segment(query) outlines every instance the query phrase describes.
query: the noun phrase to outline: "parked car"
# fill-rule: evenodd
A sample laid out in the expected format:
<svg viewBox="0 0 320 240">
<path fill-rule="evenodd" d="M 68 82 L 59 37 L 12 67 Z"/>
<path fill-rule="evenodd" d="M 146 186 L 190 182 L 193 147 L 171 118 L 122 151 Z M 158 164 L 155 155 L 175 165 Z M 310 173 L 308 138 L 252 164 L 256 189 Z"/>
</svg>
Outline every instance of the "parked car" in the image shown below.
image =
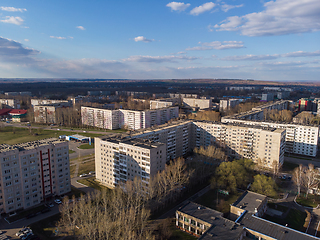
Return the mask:
<svg viewBox="0 0 320 240">
<path fill-rule="evenodd" d="M 86 173 L 82 174 L 81 173 L 80 177 L 85 177 L 89 174 L 84 174 Z"/>
<path fill-rule="evenodd" d="M 54 202 L 58 204 L 61 204 L 63 202 L 59 199 L 55 199 Z"/>
<path fill-rule="evenodd" d="M 47 205 L 51 208 L 54 207 L 54 204 L 52 202 Z"/>
<path fill-rule="evenodd" d="M 88 173 L 91 175 L 95 175 L 95 173 L 96 172 L 92 171 Z"/>
<path fill-rule="evenodd" d="M 26 234 L 25 234 L 22 236 L 19 237 L 23 240 L 26 240 L 30 237 L 34 235 L 32 234 L 34 233 L 30 232 Z"/>
</svg>

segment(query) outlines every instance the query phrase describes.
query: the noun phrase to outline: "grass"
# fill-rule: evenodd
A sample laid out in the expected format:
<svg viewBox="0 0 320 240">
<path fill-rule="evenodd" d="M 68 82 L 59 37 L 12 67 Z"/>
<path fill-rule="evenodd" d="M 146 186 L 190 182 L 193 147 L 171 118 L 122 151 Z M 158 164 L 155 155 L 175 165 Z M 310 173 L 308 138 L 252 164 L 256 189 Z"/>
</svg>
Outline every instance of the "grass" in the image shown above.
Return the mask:
<svg viewBox="0 0 320 240">
<path fill-rule="evenodd" d="M 285 161 L 284 162 L 282 166 L 282 171 L 291 171 L 295 169 L 295 168 L 299 166 L 298 164 L 293 163 Z"/>
<path fill-rule="evenodd" d="M 95 161 L 93 160 L 88 162 L 82 163 L 80 163 L 78 173 L 78 175 L 91 172 L 91 171 L 95 171 Z"/>
<path fill-rule="evenodd" d="M 171 236 L 169 239 L 170 240 L 193 240 L 197 239 L 196 237 L 189 234 L 179 229 L 175 226 L 175 219 L 172 219 L 170 226 Z"/>
<path fill-rule="evenodd" d="M 88 177 L 90 178 L 79 179 L 78 182 L 83 184 L 87 186 L 98 190 L 101 191 L 104 189 L 110 190 L 110 189 L 106 187 L 101 185 L 101 184 L 96 181 L 95 182 L 95 177 Z"/>
<path fill-rule="evenodd" d="M 93 149 L 94 148 L 94 144 L 89 145 L 88 142 L 87 144 L 83 144 L 78 147 L 80 149 Z"/>
<path fill-rule="evenodd" d="M 71 150 L 69 150 L 69 154 L 75 153 L 75 151 Z"/>
<path fill-rule="evenodd" d="M 309 207 L 310 207 L 314 208 L 318 206 L 319 203 L 320 205 L 320 201 L 319 197 L 313 196 L 314 195 L 309 195 L 308 198 L 304 197 L 305 196 L 300 196 L 296 198 L 297 203 L 304 206 Z"/>
<path fill-rule="evenodd" d="M 53 235 L 55 231 L 56 227 L 56 222 L 59 221 L 60 217 L 60 213 L 58 214 L 57 214 L 45 219 L 42 219 L 41 221 L 31 224 L 30 227 L 36 235 L 37 235 L 43 240 L 58 239 L 58 237 L 54 237 Z"/>
<path fill-rule="evenodd" d="M 304 229 L 305 220 L 307 216 L 307 213 L 296 209 L 290 209 L 289 213 L 288 214 L 284 219 L 273 216 L 265 215 L 264 217 L 265 219 L 285 226 L 287 223 L 289 227 L 299 231 L 303 231 Z"/>
<path fill-rule="evenodd" d="M 23 128 L 8 126 L 9 127 L 0 128 L 0 144 L 6 143 L 7 144 L 15 144 L 38 140 L 48 138 L 61 136 L 59 135 L 72 135 L 77 133 L 75 132 L 59 131 L 54 129 L 52 130 L 45 130 L 40 128 L 36 129 L 31 129 L 31 134 L 29 129 L 27 128 Z M 83 133 L 82 135 L 93 137 L 95 137 L 103 135 L 104 134 Z"/>
<path fill-rule="evenodd" d="M 69 197 L 70 200 L 74 195 L 77 199 L 78 198 L 82 195 L 86 195 L 84 194 L 86 193 L 74 187 L 71 187 L 71 192 L 65 195 Z"/>
<path fill-rule="evenodd" d="M 285 206 L 280 205 L 275 203 L 269 203 L 267 204 L 269 209 L 270 208 L 283 212 L 284 214 L 289 208 Z"/>
<path fill-rule="evenodd" d="M 234 203 L 239 197 L 242 193 L 237 193 L 225 196 L 225 195 L 218 193 L 219 204 L 217 204 L 217 193 L 216 189 L 210 189 L 209 191 L 197 199 L 196 198 L 195 202 L 205 206 L 219 211 L 224 213 L 228 213 L 230 209 L 230 204 Z"/>
</svg>

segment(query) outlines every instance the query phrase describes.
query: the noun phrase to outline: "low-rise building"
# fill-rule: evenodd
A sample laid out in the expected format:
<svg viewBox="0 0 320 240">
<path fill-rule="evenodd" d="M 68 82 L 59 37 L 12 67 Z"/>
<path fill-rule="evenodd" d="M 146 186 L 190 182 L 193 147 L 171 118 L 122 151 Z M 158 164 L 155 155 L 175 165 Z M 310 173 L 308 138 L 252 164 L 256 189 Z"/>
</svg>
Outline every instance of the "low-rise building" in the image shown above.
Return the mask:
<svg viewBox="0 0 320 240">
<path fill-rule="evenodd" d="M 36 141 L 13 145 L 4 144 L 0 144 L 0 212 L 9 213 L 21 209 L 29 208 L 37 205 L 46 199 L 50 198 L 57 195 L 62 195 L 71 191 L 69 160 L 69 151 L 68 142 L 53 138 Z"/>
<path fill-rule="evenodd" d="M 212 107 L 212 99 L 206 99 L 190 98 L 184 97 L 183 100 L 183 105 L 186 107 L 194 108 L 205 109 L 211 109 Z"/>
</svg>

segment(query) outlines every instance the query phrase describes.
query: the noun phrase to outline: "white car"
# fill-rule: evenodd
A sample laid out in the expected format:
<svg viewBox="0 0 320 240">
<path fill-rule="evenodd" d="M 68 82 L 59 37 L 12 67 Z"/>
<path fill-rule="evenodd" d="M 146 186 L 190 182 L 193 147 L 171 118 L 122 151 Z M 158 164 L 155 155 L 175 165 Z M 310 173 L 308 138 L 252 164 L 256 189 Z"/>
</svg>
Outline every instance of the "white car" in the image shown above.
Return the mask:
<svg viewBox="0 0 320 240">
<path fill-rule="evenodd" d="M 61 200 L 57 199 L 55 199 L 54 202 L 58 204 L 61 204 L 63 202 Z"/>
<path fill-rule="evenodd" d="M 80 177 L 86 177 L 88 175 L 86 174 L 81 174 Z"/>
</svg>

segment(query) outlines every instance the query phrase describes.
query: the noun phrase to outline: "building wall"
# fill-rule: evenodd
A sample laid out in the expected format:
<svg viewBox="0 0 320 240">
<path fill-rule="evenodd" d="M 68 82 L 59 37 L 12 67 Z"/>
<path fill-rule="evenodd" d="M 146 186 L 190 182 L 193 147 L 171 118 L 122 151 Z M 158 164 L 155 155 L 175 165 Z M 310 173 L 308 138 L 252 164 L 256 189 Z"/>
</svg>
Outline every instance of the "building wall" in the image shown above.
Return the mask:
<svg viewBox="0 0 320 240">
<path fill-rule="evenodd" d="M 56 124 L 56 107 L 54 106 L 47 106 L 37 105 L 35 106 L 34 107 L 34 121 L 37 123 L 47 123 Z"/>
<path fill-rule="evenodd" d="M 60 104 L 60 106 L 63 106 L 68 107 L 72 105 L 72 101 L 70 100 L 71 101 L 65 100 L 60 100 L 44 99 L 31 99 L 31 103 L 32 107 L 36 106 L 37 105 L 45 105 L 56 104 Z"/>
<path fill-rule="evenodd" d="M 0 145 L 0 160 L 1 164 L 0 179 L 0 210 L 7 213 L 19 209 L 32 207 L 38 204 L 45 199 L 52 196 L 64 194 L 71 191 L 70 173 L 69 164 L 69 151 L 68 142 L 61 141 L 57 139 L 51 139 L 35 142 L 31 142 L 12 146 L 4 144 Z"/>
<path fill-rule="evenodd" d="M 120 183 L 124 183 L 128 180 L 134 180 L 136 177 L 142 180 L 147 188 L 151 177 L 161 170 L 165 169 L 166 155 L 166 151 L 165 144 L 156 144 L 148 143 L 142 144 L 138 141 L 120 141 L 109 139 L 95 138 L 95 153 L 96 179 L 105 185 L 112 188 L 116 186 Z"/>
<path fill-rule="evenodd" d="M 183 104 L 184 106 L 193 107 L 199 107 L 200 109 L 204 109 L 211 108 L 212 106 L 212 100 L 210 99 L 204 99 L 188 98 L 183 98 Z"/>
<path fill-rule="evenodd" d="M 240 101 L 237 99 L 228 99 L 226 100 L 220 100 L 220 106 L 219 110 L 222 111 L 233 108 L 234 107 L 238 105 L 239 105 Z"/>
<path fill-rule="evenodd" d="M 2 108 L 8 108 L 6 107 L 18 109 L 20 108 L 20 101 L 16 99 L 0 99 L 0 105 L 2 105 Z"/>
</svg>

